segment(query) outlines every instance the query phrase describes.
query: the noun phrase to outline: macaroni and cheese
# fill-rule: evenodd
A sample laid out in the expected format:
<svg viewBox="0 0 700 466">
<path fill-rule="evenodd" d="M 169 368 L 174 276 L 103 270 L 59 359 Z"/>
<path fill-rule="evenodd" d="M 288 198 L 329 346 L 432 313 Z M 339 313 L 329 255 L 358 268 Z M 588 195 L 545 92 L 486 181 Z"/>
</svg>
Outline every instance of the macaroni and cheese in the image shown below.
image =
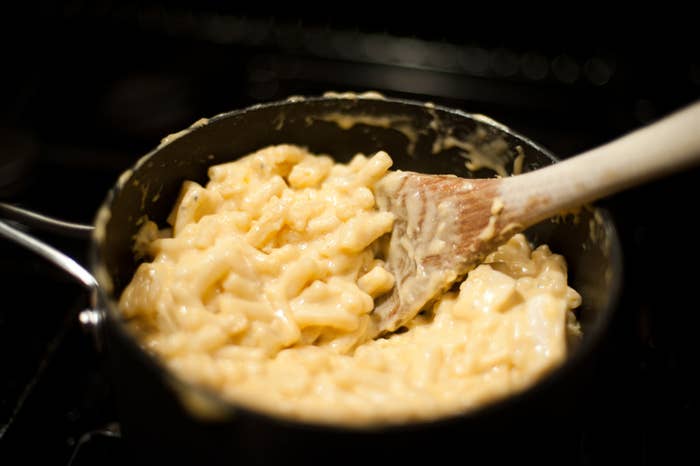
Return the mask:
<svg viewBox="0 0 700 466">
<path fill-rule="evenodd" d="M 376 339 L 371 316 L 375 300 L 394 286 L 394 276 L 384 267 L 378 240 L 392 230 L 394 215 L 376 208 L 372 186 L 386 174 L 393 161 L 384 151 L 369 157 L 357 155 L 347 164 L 336 163 L 328 156 L 316 156 L 295 145 L 270 146 L 233 162 L 210 167 L 206 187 L 186 180 L 168 221 L 170 228 L 160 230 L 150 221 L 143 228 L 138 247 L 152 260 L 141 264 L 120 298 L 119 308 L 147 346 L 183 378 L 213 388 L 232 401 L 252 406 L 270 413 L 308 421 L 361 425 L 428 419 L 465 410 L 525 388 L 565 358 L 568 339 L 581 333 L 572 310 L 580 304 L 580 295 L 567 285 L 565 260 L 543 244 L 533 251 L 523 235 L 516 235 L 469 274 L 458 289 L 447 293 L 430 309 L 426 309 L 397 333 Z"/>
</svg>

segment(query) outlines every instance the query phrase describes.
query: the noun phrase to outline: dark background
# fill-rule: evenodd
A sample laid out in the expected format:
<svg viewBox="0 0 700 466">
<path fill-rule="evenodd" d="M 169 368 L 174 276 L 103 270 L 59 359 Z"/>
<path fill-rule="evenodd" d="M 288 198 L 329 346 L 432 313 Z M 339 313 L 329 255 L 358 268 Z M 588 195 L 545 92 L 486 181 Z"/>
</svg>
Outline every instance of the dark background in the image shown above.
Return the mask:
<svg viewBox="0 0 700 466">
<path fill-rule="evenodd" d="M 402 6 L 402 10 L 384 12 L 357 4 L 318 6 L 231 5 L 227 2 L 96 2 L 32 2 L 1 14 L 0 196 L 5 200 L 69 220 L 90 223 L 99 204 L 119 173 L 168 135 L 204 116 L 293 95 L 318 95 L 326 91 L 375 90 L 391 96 L 425 100 L 491 116 L 565 157 L 609 140 L 696 100 L 700 90 L 700 50 L 691 14 L 666 6 L 663 11 L 636 12 L 610 17 L 606 7 L 568 5 L 545 12 L 512 12 L 502 5 L 482 10 L 473 5 Z M 624 294 L 593 382 L 575 435 L 579 438 L 564 464 L 598 464 L 621 460 L 628 464 L 667 464 L 681 462 L 694 452 L 693 426 L 698 414 L 696 372 L 698 368 L 698 248 L 694 239 L 700 171 L 693 169 L 615 196 L 602 203 L 614 213 L 623 242 L 626 269 Z M 118 426 L 91 341 L 77 326 L 76 314 L 85 303 L 80 288 L 42 261 L 6 242 L 0 242 L 0 463 L 18 465 L 43 456 L 45 464 L 115 464 L 122 459 Z M 81 260 L 84 247 L 79 241 L 43 237 Z"/>
</svg>

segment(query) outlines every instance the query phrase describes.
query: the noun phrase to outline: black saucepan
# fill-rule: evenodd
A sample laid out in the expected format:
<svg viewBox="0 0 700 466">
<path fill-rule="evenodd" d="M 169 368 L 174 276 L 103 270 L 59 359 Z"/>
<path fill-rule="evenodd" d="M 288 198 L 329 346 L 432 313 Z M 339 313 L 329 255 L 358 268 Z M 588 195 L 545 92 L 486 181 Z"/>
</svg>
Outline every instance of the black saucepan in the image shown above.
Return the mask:
<svg viewBox="0 0 700 466">
<path fill-rule="evenodd" d="M 451 459 L 459 462 L 501 460 L 568 460 L 560 455 L 577 450 L 576 420 L 585 396 L 586 383 L 617 302 L 621 281 L 621 252 L 614 224 L 605 210 L 583 208 L 579 213 L 544 222 L 526 232 L 533 243 L 545 242 L 568 260 L 570 284 L 581 293 L 584 302 L 578 312 L 584 335 L 565 363 L 528 390 L 480 408 L 435 421 L 364 428 L 320 425 L 273 417 L 225 401 L 205 389 L 191 385 L 169 372 L 157 359 L 143 350 L 124 324 L 117 309 L 117 300 L 138 265 L 133 252 L 133 238 L 144 215 L 163 226 L 184 179 L 205 183 L 208 165 L 229 161 L 271 144 L 292 143 L 346 161 L 359 152 L 368 154 L 385 149 L 392 157 L 396 168 L 432 173 L 452 173 L 467 177 L 495 175 L 490 168 L 467 170 L 465 154 L 475 151 L 497 160 L 509 173 L 521 160 L 524 172 L 556 162 L 556 158 L 540 146 L 488 118 L 438 106 L 401 100 L 345 96 L 286 100 L 221 114 L 167 139 L 121 177 L 98 212 L 92 237 L 90 269 L 98 284 L 92 312 L 83 316 L 95 325 L 97 339 L 111 377 L 124 437 L 134 462 L 172 461 L 176 464 L 195 464 L 352 463 L 380 460 Z"/>
</svg>

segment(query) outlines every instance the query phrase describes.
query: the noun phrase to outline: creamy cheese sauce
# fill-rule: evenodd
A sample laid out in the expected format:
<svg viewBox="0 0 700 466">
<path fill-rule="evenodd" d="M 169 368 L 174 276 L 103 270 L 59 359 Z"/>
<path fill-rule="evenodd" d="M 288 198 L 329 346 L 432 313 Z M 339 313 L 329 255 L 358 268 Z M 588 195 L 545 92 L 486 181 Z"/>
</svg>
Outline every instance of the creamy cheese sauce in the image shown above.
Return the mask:
<svg viewBox="0 0 700 466">
<path fill-rule="evenodd" d="M 565 359 L 568 338 L 581 333 L 572 310 L 580 304 L 580 295 L 567 285 L 565 260 L 543 245 L 533 250 L 523 235 L 516 235 L 469 274 L 456 291 L 449 292 L 406 325 L 406 331 L 374 340 L 371 315 L 375 300 L 392 289 L 395 279 L 382 260 L 377 240 L 392 231 L 394 215 L 377 207 L 372 187 L 385 177 L 392 162 L 388 154 L 358 155 L 348 164 L 337 164 L 329 156 L 316 156 L 296 146 L 282 145 L 263 149 L 236 161 L 211 167 L 206 187 L 187 180 L 168 220 L 171 228 L 159 230 L 153 222 L 144 223 L 137 248 L 151 259 L 141 264 L 120 299 L 119 308 L 145 346 L 184 379 L 215 389 L 227 399 L 282 416 L 316 422 L 355 425 L 394 423 L 433 418 L 467 410 L 526 388 Z M 438 238 L 426 243 L 426 255 L 451 246 Z M 501 207 L 495 201 L 491 212 L 497 216 Z M 435 209 L 449 210 L 451 205 L 437 205 Z"/>
</svg>

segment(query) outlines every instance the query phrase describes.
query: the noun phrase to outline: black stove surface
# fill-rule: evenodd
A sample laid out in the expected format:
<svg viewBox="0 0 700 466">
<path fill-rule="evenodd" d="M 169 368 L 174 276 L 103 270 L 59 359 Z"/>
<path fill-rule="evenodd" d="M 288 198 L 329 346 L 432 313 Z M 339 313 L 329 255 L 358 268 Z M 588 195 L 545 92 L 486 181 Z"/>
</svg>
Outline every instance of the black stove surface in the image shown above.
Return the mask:
<svg viewBox="0 0 700 466">
<path fill-rule="evenodd" d="M 179 130 L 203 116 L 292 95 L 318 95 L 328 90 L 374 90 L 394 96 L 425 100 L 491 116 L 565 157 L 594 146 L 692 102 L 700 92 L 700 54 L 692 42 L 612 40 L 575 41 L 571 36 L 501 38 L 497 40 L 479 30 L 444 33 L 409 22 L 387 28 L 381 21 L 357 15 L 340 20 L 324 16 L 247 14 L 203 3 L 199 8 L 108 2 L 40 3 L 30 16 L 20 15 L 5 44 L 22 43 L 7 55 L 0 118 L 0 198 L 66 220 L 89 223 L 118 174 L 155 145 L 163 135 Z M 698 415 L 698 343 L 697 240 L 692 237 L 700 171 L 693 169 L 612 197 L 603 203 L 614 213 L 621 234 L 626 271 L 623 297 L 585 404 L 585 415 L 569 428 L 576 437 L 564 464 L 670 464 L 684 462 L 694 453 L 693 425 Z M 86 303 L 85 293 L 65 275 L 35 256 L 5 241 L 0 241 L 0 281 L 3 289 L 0 324 L 0 464 L 101 465 L 120 464 L 127 460 L 109 387 L 90 337 L 81 330 L 76 316 Z M 39 236 L 82 262 L 86 246 L 77 240 Z"/>
</svg>

